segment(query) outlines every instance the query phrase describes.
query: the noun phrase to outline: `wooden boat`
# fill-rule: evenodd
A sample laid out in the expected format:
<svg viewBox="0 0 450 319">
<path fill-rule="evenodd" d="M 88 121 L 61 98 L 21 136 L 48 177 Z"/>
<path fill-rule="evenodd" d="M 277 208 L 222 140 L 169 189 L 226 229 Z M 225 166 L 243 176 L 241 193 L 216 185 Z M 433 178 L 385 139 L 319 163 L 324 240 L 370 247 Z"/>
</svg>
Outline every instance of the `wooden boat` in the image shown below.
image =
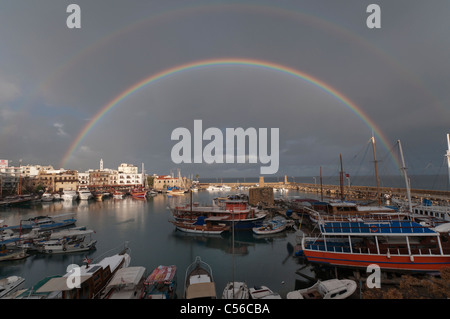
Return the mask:
<svg viewBox="0 0 450 319">
<path fill-rule="evenodd" d="M 231 227 L 233 224 L 236 230 L 249 230 L 260 225 L 267 214 L 250 207 L 249 208 L 248 201 L 240 200 L 226 200 L 223 206 L 200 206 L 194 203 L 177 206 L 170 208 L 173 216 L 178 221 L 186 221 L 195 222 L 199 216 L 203 216 L 214 224 L 225 224 Z"/>
<path fill-rule="evenodd" d="M 274 219 L 265 223 L 264 222 L 262 226 L 252 228 L 253 233 L 257 234 L 258 235 L 267 235 L 279 233 L 283 231 L 287 228 L 287 220 Z"/>
<path fill-rule="evenodd" d="M 17 291 L 24 285 L 25 279 L 21 277 L 17 276 L 11 276 L 4 278 L 0 279 L 0 298 L 5 298 Z"/>
<path fill-rule="evenodd" d="M 212 273 L 212 269 L 207 263 L 203 262 L 199 256 L 197 256 L 194 262 L 187 268 L 186 272 L 184 290 L 184 295 L 185 299 L 216 299 L 216 293 L 215 284 Z"/>
<path fill-rule="evenodd" d="M 233 281 L 235 282 L 228 282 L 223 292 L 222 299 L 249 299 L 250 295 L 249 293 L 249 289 L 246 283 L 244 282 L 239 282 Z"/>
<path fill-rule="evenodd" d="M 432 229 L 423 226 L 416 222 L 406 220 L 404 221 L 371 222 L 337 222 L 323 221 L 319 223 L 321 235 L 318 242 L 306 242 L 305 237 L 302 241 L 302 251 L 306 258 L 311 262 L 347 267 L 365 268 L 371 264 L 378 264 L 382 270 L 393 270 L 427 272 L 434 272 L 450 265 L 450 249 L 448 233 L 439 233 Z M 333 239 L 333 245 L 328 245 L 328 239 Z"/>
<path fill-rule="evenodd" d="M 346 279 L 341 280 L 337 279 L 333 279 L 329 280 L 323 281 L 318 281 L 312 286 L 308 288 L 292 291 L 287 294 L 287 299 L 345 299 L 351 296 L 355 292 L 357 285 L 355 281 Z"/>
<path fill-rule="evenodd" d="M 97 263 L 91 264 L 90 260 L 86 260 L 86 264 L 72 271 L 61 277 L 52 278 L 40 287 L 36 292 L 37 294 L 46 293 L 54 293 L 56 298 L 67 299 L 97 299 L 101 297 L 101 293 L 108 283 L 119 269 L 129 266 L 131 257 L 127 254 L 127 249 L 124 249 L 122 252 L 103 259 Z M 74 273 L 76 273 L 79 280 L 79 285 L 71 284 L 67 284 L 74 278 Z"/>
<path fill-rule="evenodd" d="M 169 221 L 176 226 L 177 229 L 184 232 L 202 234 L 220 234 L 230 229 L 230 227 L 224 224 L 214 224 L 206 218 L 199 216 L 197 220 L 193 224 L 192 222 L 174 221 Z"/>
<path fill-rule="evenodd" d="M 249 289 L 250 298 L 253 299 L 282 299 L 280 295 L 277 293 L 272 291 L 272 290 L 265 286 L 256 286 L 254 287 Z"/>
<path fill-rule="evenodd" d="M 123 199 L 125 196 L 125 192 L 115 191 L 113 194 L 113 198 L 118 199 Z"/>
<path fill-rule="evenodd" d="M 141 299 L 176 299 L 176 293 L 177 282 L 176 273 L 177 269 L 176 265 L 166 266 L 161 265 L 156 268 L 153 271 L 144 282 L 144 288 L 142 292 Z"/>
<path fill-rule="evenodd" d="M 127 267 L 119 269 L 107 285 L 102 295 L 102 299 L 140 299 L 144 283 L 145 277 L 145 267 L 138 266 L 136 267 Z"/>
<path fill-rule="evenodd" d="M 145 191 L 134 190 L 131 192 L 131 196 L 135 199 L 145 199 L 146 197 L 147 192 Z"/>
<path fill-rule="evenodd" d="M 10 226 L 4 227 L 4 229 L 10 229 L 16 232 L 25 233 L 29 232 L 33 229 L 38 229 L 39 231 L 43 231 L 52 230 L 69 226 L 76 224 L 76 219 L 71 218 L 67 219 L 59 220 L 59 218 L 64 216 L 73 215 L 72 213 L 67 213 L 69 214 L 64 214 L 52 216 L 38 216 L 30 218 L 25 220 L 21 220 L 20 225 Z"/>
</svg>

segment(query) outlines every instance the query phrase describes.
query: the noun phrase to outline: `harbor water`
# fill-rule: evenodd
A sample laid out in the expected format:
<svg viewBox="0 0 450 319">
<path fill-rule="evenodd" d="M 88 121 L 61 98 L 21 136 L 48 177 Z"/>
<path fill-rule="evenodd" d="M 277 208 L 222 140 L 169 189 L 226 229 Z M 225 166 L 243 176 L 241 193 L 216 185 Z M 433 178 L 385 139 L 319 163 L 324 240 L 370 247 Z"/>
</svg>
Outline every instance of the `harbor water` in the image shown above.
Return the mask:
<svg viewBox="0 0 450 319">
<path fill-rule="evenodd" d="M 176 201 L 189 202 L 190 195 L 172 197 L 162 193 L 144 200 L 137 200 L 130 197 L 123 199 L 108 198 L 101 201 L 91 200 L 87 201 L 39 203 L 26 206 L 0 208 L 0 219 L 7 225 L 18 225 L 21 220 L 39 216 L 55 216 L 68 213 L 77 220 L 76 226 L 84 226 L 95 231 L 94 237 L 97 241 L 96 249 L 89 252 L 49 255 L 32 254 L 27 259 L 16 261 L 5 261 L 0 264 L 0 278 L 13 275 L 25 277 L 25 288 L 31 287 L 46 276 L 61 275 L 67 273 L 67 266 L 71 264 L 81 265 L 85 257 L 98 261 L 115 253 L 127 243 L 130 250 L 131 266 L 144 266 L 148 274 L 159 265 L 176 265 L 178 282 L 177 291 L 178 298 L 183 296 L 183 284 L 187 267 L 198 255 L 212 267 L 218 297 L 220 298 L 226 283 L 233 280 L 246 282 L 250 287 L 264 285 L 279 293 L 283 298 L 302 283 L 307 286 L 312 283 L 304 278 L 315 278 L 316 274 L 310 265 L 305 265 L 303 259 L 293 257 L 293 248 L 296 243 L 296 238 L 301 232 L 297 230 L 290 230 L 268 237 L 257 236 L 250 231 L 236 232 L 233 246 L 232 236 L 229 232 L 221 235 L 197 235 L 180 232 L 170 221 L 172 216 L 167 206 Z M 200 191 L 193 193 L 193 201 L 210 205 L 213 198 L 231 193 Z M 281 196 L 311 198 L 311 194 L 304 194 L 291 190 Z M 295 273 L 299 268 L 304 276 Z"/>
</svg>

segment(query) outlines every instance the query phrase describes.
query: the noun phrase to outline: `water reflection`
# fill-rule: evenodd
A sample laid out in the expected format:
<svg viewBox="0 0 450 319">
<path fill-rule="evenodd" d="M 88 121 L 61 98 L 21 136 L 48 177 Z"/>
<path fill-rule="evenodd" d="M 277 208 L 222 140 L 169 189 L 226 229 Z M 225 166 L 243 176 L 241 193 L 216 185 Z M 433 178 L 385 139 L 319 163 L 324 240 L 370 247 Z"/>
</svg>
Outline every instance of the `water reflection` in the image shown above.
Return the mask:
<svg viewBox="0 0 450 319">
<path fill-rule="evenodd" d="M 258 236 L 249 231 L 236 232 L 234 243 L 234 259 L 232 236 L 229 232 L 218 236 L 206 236 L 184 233 L 175 229 L 174 225 L 168 222 L 171 217 L 168 205 L 190 202 L 190 195 L 170 197 L 162 193 L 143 201 L 130 198 L 120 199 L 108 198 L 101 201 L 90 200 L 86 201 L 39 203 L 29 206 L 0 208 L 0 217 L 9 225 L 19 224 L 21 219 L 25 219 L 40 215 L 54 216 L 69 213 L 77 220 L 76 226 L 84 226 L 95 231 L 94 237 L 97 241 L 96 250 L 93 251 L 63 255 L 32 255 L 23 261 L 4 262 L 0 264 L 0 278 L 12 275 L 17 275 L 26 278 L 26 287 L 32 286 L 44 277 L 66 273 L 66 269 L 69 264 L 81 264 L 85 256 L 95 260 L 112 249 L 123 246 L 124 242 L 129 242 L 132 266 L 145 266 L 148 273 L 160 265 L 178 265 L 178 280 L 184 280 L 184 271 L 197 255 L 210 264 L 213 270 L 219 296 L 227 282 L 232 280 L 233 268 L 236 280 L 246 281 L 249 286 L 265 285 L 284 296 L 297 285 L 296 281 L 306 279 L 295 273 L 301 267 L 301 273 L 312 278 L 316 276 L 314 270 L 301 259 L 292 257 L 292 248 L 295 243 L 296 231 L 287 231 L 267 237 Z M 214 197 L 226 195 L 222 193 L 197 192 L 192 195 L 192 201 L 210 205 Z M 181 296 L 182 284 L 177 292 Z M 292 196 L 302 196 L 298 192 Z"/>
</svg>

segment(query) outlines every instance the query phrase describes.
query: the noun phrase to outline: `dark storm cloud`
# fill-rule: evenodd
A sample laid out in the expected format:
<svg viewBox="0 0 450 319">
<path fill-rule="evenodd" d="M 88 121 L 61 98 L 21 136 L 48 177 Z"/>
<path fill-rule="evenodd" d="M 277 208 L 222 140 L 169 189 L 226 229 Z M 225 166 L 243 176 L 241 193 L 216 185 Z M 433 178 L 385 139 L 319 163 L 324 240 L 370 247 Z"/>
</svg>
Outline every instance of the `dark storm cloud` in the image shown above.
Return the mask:
<svg viewBox="0 0 450 319">
<path fill-rule="evenodd" d="M 242 1 L 238 2 L 172 1 L 76 1 L 82 9 L 82 29 L 70 30 L 65 27 L 66 3 L 52 0 L 38 1 L 19 0 L 0 4 L 0 40 L 6 44 L 0 52 L 0 158 L 23 159 L 30 163 L 58 165 L 65 152 L 87 122 L 114 97 L 144 78 L 171 67 L 205 59 L 233 57 L 264 60 L 297 69 L 323 81 L 352 100 L 380 129 L 393 145 L 398 138 L 403 141 L 409 165 L 419 173 L 441 166 L 448 126 L 450 96 L 448 89 L 449 30 L 448 1 L 395 1 L 374 1 L 382 7 L 382 29 L 370 31 L 365 24 L 368 1 Z M 106 114 L 84 139 L 68 163 L 68 167 L 83 170 L 97 166 L 99 158 L 103 158 L 106 166 L 113 168 L 124 161 L 139 165 L 143 161 L 148 172 L 165 173 L 180 166 L 185 173 L 222 177 L 259 174 L 259 165 L 219 165 L 189 164 L 177 166 L 170 159 L 170 151 L 175 142 L 170 140 L 170 134 L 177 127 L 193 128 L 193 119 L 202 119 L 205 127 L 280 128 L 280 175 L 317 175 L 318 166 L 337 166 L 339 152 L 348 160 L 365 147 L 372 131 L 362 119 L 340 101 L 307 82 L 287 75 L 258 68 L 228 66 L 186 71 L 147 86 L 126 99 Z M 389 150 L 377 140 L 381 157 Z"/>
</svg>

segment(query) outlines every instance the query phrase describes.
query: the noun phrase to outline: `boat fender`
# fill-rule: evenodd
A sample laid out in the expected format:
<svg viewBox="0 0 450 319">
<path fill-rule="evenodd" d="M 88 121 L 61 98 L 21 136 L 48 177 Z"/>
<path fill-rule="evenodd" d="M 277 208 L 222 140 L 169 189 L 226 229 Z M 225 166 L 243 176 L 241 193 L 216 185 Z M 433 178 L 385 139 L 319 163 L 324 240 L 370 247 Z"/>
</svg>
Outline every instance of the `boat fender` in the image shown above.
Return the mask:
<svg viewBox="0 0 450 319">
<path fill-rule="evenodd" d="M 83 243 L 81 246 L 80 244 L 80 248 L 84 248 L 84 247 Z"/>
<path fill-rule="evenodd" d="M 391 257 L 389 249 L 387 253 L 387 258 L 390 259 Z"/>
<path fill-rule="evenodd" d="M 50 255 L 53 251 L 52 250 L 48 250 L 48 252 Z"/>
<path fill-rule="evenodd" d="M 414 262 L 414 256 L 411 255 L 410 257 L 410 261 L 413 262 Z"/>
<path fill-rule="evenodd" d="M 66 251 L 67 250 L 66 247 L 63 247 L 63 251 Z"/>
</svg>

